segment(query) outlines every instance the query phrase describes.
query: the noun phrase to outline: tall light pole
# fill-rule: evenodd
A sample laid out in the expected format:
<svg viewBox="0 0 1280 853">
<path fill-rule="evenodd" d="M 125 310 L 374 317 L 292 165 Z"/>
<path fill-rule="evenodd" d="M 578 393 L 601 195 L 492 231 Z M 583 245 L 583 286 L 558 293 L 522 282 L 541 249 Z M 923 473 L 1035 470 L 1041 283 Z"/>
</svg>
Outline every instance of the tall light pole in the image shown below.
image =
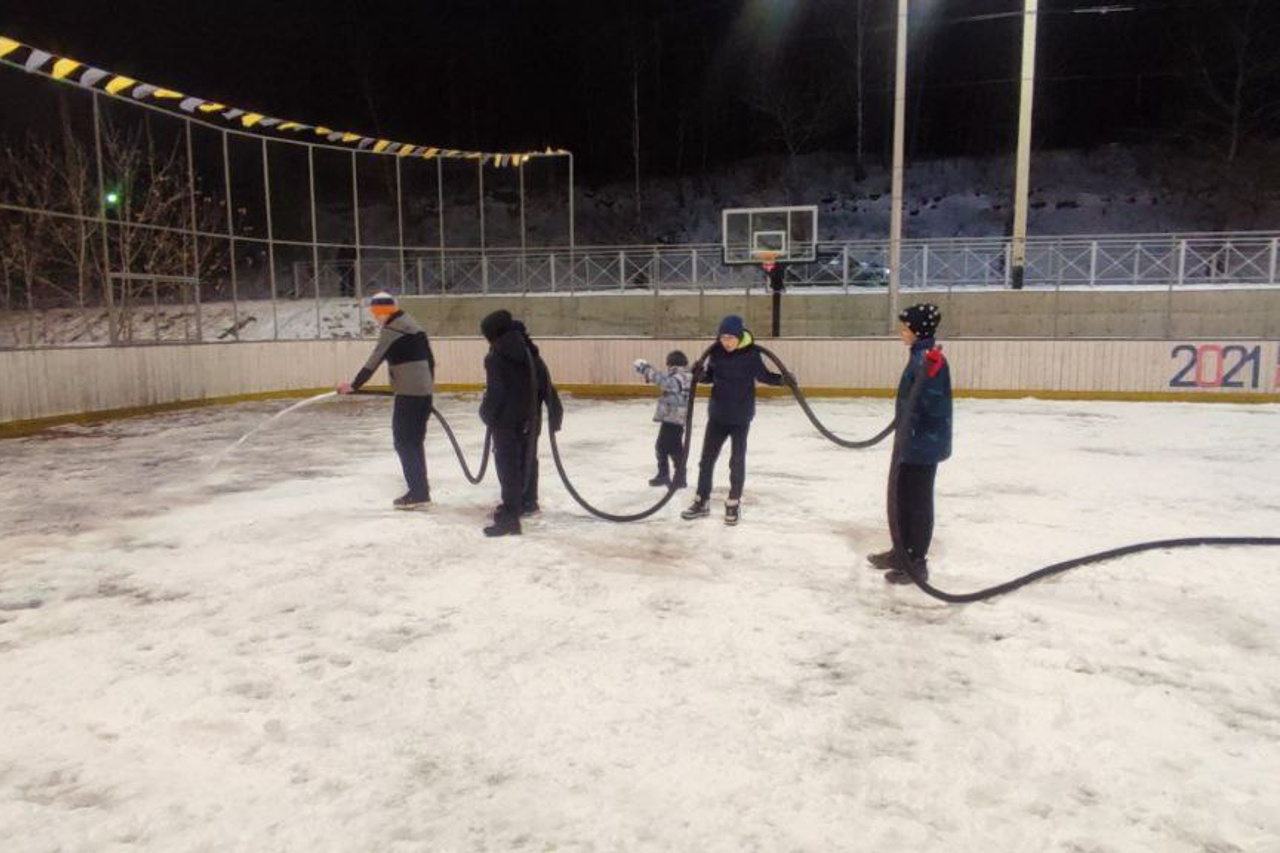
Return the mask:
<svg viewBox="0 0 1280 853">
<path fill-rule="evenodd" d="M 891 202 L 888 315 L 888 330 L 891 335 L 896 330 L 901 277 L 903 185 L 904 168 L 906 84 L 908 33 L 908 0 L 898 0 L 896 62 L 894 97 L 894 127 L 891 180 Z"/>
<path fill-rule="evenodd" d="M 1010 258 L 1010 281 L 1013 289 L 1023 288 L 1025 269 L 1031 142 L 1036 36 L 1038 13 L 1038 0 L 1024 0 L 1024 16 L 1019 126 L 1017 145 L 1013 229 L 1011 237 Z"/>
</svg>

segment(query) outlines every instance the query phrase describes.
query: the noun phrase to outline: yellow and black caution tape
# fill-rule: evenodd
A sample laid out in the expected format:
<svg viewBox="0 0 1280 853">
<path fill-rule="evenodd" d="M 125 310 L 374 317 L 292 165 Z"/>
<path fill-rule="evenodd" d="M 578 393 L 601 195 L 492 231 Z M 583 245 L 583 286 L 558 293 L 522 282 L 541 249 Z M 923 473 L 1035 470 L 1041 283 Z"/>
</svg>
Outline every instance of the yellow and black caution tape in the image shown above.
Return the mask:
<svg viewBox="0 0 1280 853">
<path fill-rule="evenodd" d="M 148 103 L 171 111 L 209 120 L 218 119 L 236 126 L 240 130 L 285 138 L 311 135 L 328 144 L 372 153 L 403 157 L 479 160 L 484 165 L 519 167 L 534 157 L 569 155 L 568 150 L 548 148 L 542 151 L 494 153 L 451 149 L 404 143 L 316 125 L 286 120 L 196 97 L 100 69 L 73 59 L 56 55 L 0 35 L 0 63 L 62 82 L 105 93 L 116 98 Z"/>
</svg>

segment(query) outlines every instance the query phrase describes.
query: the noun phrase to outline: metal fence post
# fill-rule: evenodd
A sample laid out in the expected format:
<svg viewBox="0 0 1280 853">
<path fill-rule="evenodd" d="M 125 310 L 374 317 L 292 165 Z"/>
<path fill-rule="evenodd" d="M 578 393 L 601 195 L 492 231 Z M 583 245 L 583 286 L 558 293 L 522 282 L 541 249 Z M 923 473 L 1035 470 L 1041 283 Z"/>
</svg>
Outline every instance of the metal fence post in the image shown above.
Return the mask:
<svg viewBox="0 0 1280 853">
<path fill-rule="evenodd" d="M 700 289 L 699 281 L 698 266 L 699 261 L 697 248 L 691 250 L 691 285 L 693 289 Z"/>
<path fill-rule="evenodd" d="M 1091 288 L 1097 285 L 1097 270 L 1098 248 L 1098 242 L 1095 240 L 1090 243 L 1089 279 L 1088 283 Z"/>
<path fill-rule="evenodd" d="M 481 264 L 481 273 L 482 293 L 488 294 L 489 290 L 489 279 L 488 258 L 487 254 L 482 251 L 480 258 Z"/>
<path fill-rule="evenodd" d="M 360 207 L 358 185 L 358 164 L 356 152 L 352 150 L 351 155 L 352 185 L 352 196 L 354 223 L 355 255 L 355 268 L 354 272 L 356 295 L 357 300 L 364 295 L 364 289 L 362 271 L 361 227 L 360 220 Z"/>
<path fill-rule="evenodd" d="M 394 160 L 395 167 L 396 189 L 397 233 L 398 244 L 400 288 L 402 293 L 407 292 L 406 279 L 406 271 L 404 237 L 402 189 L 401 164 L 401 156 L 396 156 Z"/>
<path fill-rule="evenodd" d="M 477 162 L 478 189 L 477 194 L 480 247 L 482 254 L 486 251 L 487 244 L 486 237 L 486 229 L 484 199 L 484 164 L 485 160 L 482 156 Z"/>
<path fill-rule="evenodd" d="M 1167 287 L 1165 326 L 1165 339 L 1171 339 L 1173 330 L 1172 321 L 1174 284 L 1170 282 Z M 1185 277 L 1185 269 L 1187 241 L 1184 239 L 1179 241 L 1177 265 L 1177 284 L 1181 285 Z"/>
<path fill-rule="evenodd" d="M 1004 281 L 1003 283 L 1005 288 L 1010 288 L 1012 279 L 1011 277 L 1012 255 L 1012 245 L 1009 241 L 1004 244 Z"/>
<path fill-rule="evenodd" d="M 621 291 L 625 290 L 626 278 L 626 271 L 625 250 L 623 250 L 618 252 L 619 268 L 619 290 Z"/>
<path fill-rule="evenodd" d="M 94 135 L 99 204 L 97 218 L 100 225 L 103 250 L 103 281 L 104 299 L 107 312 L 107 321 L 109 342 L 112 346 L 117 344 L 119 335 L 114 307 L 114 286 L 111 280 L 110 243 L 109 229 L 102 203 L 106 196 L 101 135 L 100 97 L 95 90 L 92 97 Z M 30 287 L 29 279 L 24 279 L 25 286 Z"/>
<path fill-rule="evenodd" d="M 202 309 L 199 278 L 200 264 L 198 230 L 198 221 L 193 157 L 192 124 L 190 120 L 184 120 L 188 173 L 188 189 L 190 204 L 190 212 L 192 259 L 191 274 L 195 281 L 194 288 L 194 296 L 196 335 L 197 342 L 202 342 Z"/>
<path fill-rule="evenodd" d="M 929 284 L 929 246 L 927 242 L 922 245 L 921 272 L 921 288 L 927 288 Z"/>
<path fill-rule="evenodd" d="M 1134 245 L 1134 260 L 1132 272 L 1132 284 L 1135 285 L 1139 282 L 1140 275 L 1141 249 L 1141 243 L 1137 241 Z"/>
<path fill-rule="evenodd" d="M 277 303 L 277 286 L 274 251 L 273 220 L 272 216 L 270 172 L 269 167 L 269 155 L 265 136 L 261 141 L 261 146 L 263 165 L 263 178 L 265 198 L 268 264 L 268 270 L 273 326 L 273 340 L 279 340 L 279 327 Z"/>
<path fill-rule="evenodd" d="M 555 253 L 550 253 L 549 258 L 549 265 L 550 287 L 551 293 L 555 293 L 557 288 L 556 269 L 556 260 Z"/>
<path fill-rule="evenodd" d="M 230 249 L 230 262 L 232 305 L 233 310 L 232 325 L 233 336 L 239 342 L 238 301 L 238 275 L 236 265 L 236 259 L 233 210 L 234 206 L 231 185 L 228 139 L 228 133 L 221 130 L 224 171 L 224 183 L 226 200 L 227 222 L 227 230 Z"/>
<path fill-rule="evenodd" d="M 841 277 L 843 290 L 846 295 L 849 293 L 850 280 L 849 279 L 849 245 L 843 244 L 841 248 Z"/>
<path fill-rule="evenodd" d="M 320 338 L 322 331 L 320 281 L 320 270 L 318 258 L 317 221 L 314 158 L 314 145 L 308 145 L 309 193 L 310 205 L 311 244 L 313 291 L 316 325 L 316 339 Z"/>
<path fill-rule="evenodd" d="M 1268 284 L 1272 285 L 1276 285 L 1277 261 L 1277 256 L 1278 244 L 1280 244 L 1280 238 L 1273 237 L 1270 242 L 1269 253 L 1269 261 Z"/>
</svg>

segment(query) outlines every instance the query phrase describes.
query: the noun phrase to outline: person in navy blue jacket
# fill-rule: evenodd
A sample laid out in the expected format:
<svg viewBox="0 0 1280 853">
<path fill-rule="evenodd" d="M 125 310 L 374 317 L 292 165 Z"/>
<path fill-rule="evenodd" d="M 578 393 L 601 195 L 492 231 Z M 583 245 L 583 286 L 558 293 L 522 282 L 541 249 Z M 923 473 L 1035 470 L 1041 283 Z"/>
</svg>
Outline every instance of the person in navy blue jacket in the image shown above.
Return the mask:
<svg viewBox="0 0 1280 853">
<path fill-rule="evenodd" d="M 730 490 L 725 506 L 725 525 L 736 525 L 740 517 L 740 502 L 745 480 L 745 461 L 749 428 L 755 414 L 755 382 L 778 386 L 788 383 L 789 377 L 768 371 L 758 349 L 753 346 L 753 338 L 739 315 L 730 315 L 723 318 L 718 329 L 718 344 L 713 348 L 697 381 L 712 385 L 708 421 L 704 433 L 697 490 L 693 503 L 680 514 L 686 520 L 706 517 L 710 514 L 709 501 L 715 464 L 726 440 L 731 440 L 730 473 Z"/>
<path fill-rule="evenodd" d="M 897 475 L 897 506 L 889 509 L 895 511 L 901 542 L 918 578 L 925 580 L 928 576 L 927 556 L 934 527 L 934 488 L 937 466 L 952 454 L 952 391 L 949 367 L 935 338 L 941 315 L 937 307 L 930 304 L 916 304 L 899 313 L 901 337 L 910 350 L 908 363 L 903 372 L 897 392 L 896 415 L 899 425 L 909 418 L 910 428 L 901 447 Z M 891 583 L 904 584 L 913 582 L 907 567 L 900 565 L 893 549 L 867 557 L 872 566 L 887 571 L 885 579 Z M 913 406 L 908 412 L 909 395 L 917 374 L 922 371 L 924 385 Z"/>
</svg>

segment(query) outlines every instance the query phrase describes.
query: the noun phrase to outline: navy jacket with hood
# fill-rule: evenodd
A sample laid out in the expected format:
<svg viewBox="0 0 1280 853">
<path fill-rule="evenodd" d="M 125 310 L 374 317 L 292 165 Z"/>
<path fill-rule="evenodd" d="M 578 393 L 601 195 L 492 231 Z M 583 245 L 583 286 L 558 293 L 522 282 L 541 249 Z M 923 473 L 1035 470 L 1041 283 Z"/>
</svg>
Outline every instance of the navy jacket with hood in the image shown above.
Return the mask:
<svg viewBox="0 0 1280 853">
<path fill-rule="evenodd" d="M 709 409 L 709 418 L 727 426 L 747 425 L 753 420 L 756 409 L 755 382 L 759 382 L 779 387 L 784 384 L 783 377 L 768 370 L 758 349 L 754 348 L 751 333 L 744 330 L 738 347 L 731 353 L 716 343 L 706 363 L 705 372 L 700 381 L 713 384 Z"/>
<path fill-rule="evenodd" d="M 906 404 L 916 373 L 923 366 L 924 384 L 911 417 L 911 429 L 901 453 L 900 462 L 911 465 L 923 465 L 936 464 L 950 457 L 952 442 L 952 393 L 949 366 L 932 338 L 916 340 L 911 346 L 909 361 L 903 372 L 897 392 L 896 415 L 900 423 L 907 414 Z"/>
</svg>

